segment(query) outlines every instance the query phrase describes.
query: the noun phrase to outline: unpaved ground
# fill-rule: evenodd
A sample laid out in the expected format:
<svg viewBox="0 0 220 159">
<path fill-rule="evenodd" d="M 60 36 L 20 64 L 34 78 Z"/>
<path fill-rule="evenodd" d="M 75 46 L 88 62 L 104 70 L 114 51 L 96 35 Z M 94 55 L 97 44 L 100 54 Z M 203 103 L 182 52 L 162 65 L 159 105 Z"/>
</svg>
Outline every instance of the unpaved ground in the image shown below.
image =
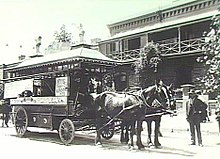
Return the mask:
<svg viewBox="0 0 220 159">
<path fill-rule="evenodd" d="M 164 137 L 159 137 L 162 147 L 158 149 L 153 147 L 140 150 L 137 149 L 129 150 L 127 146 L 119 142 L 119 134 L 115 134 L 113 138 L 109 140 L 103 140 L 103 145 L 102 147 L 94 145 L 94 140 L 95 134 L 88 132 L 76 132 L 76 136 L 73 143 L 68 146 L 62 144 L 56 131 L 52 132 L 41 129 L 30 129 L 32 132 L 28 134 L 25 138 L 20 138 L 16 137 L 15 130 L 11 123 L 9 128 L 4 128 L 0 127 L 0 146 L 1 156 L 12 158 L 24 159 L 29 158 L 34 159 L 38 159 L 46 158 L 50 159 L 54 158 L 71 159 L 116 159 L 120 158 L 127 159 L 143 159 L 141 158 L 157 159 L 161 158 L 166 159 L 185 159 L 189 158 L 210 159 L 219 159 L 220 153 L 220 137 L 215 126 L 217 126 L 213 116 L 211 122 L 202 124 L 203 133 L 202 134 L 204 147 L 194 146 L 189 145 L 189 133 L 187 130 L 187 124 L 180 116 L 172 118 L 163 116 L 161 128 Z M 142 135 L 143 142 L 146 146 L 147 137 L 147 133 L 145 129 Z"/>
</svg>

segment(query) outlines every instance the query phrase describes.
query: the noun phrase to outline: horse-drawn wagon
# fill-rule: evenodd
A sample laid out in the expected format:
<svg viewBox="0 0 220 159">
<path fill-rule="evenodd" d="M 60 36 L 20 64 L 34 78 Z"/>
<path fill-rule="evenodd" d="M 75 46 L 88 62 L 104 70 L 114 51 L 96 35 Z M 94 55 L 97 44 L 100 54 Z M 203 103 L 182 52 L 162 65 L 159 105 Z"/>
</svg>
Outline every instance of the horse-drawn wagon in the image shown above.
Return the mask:
<svg viewBox="0 0 220 159">
<path fill-rule="evenodd" d="M 100 134 L 103 138 L 110 139 L 113 135 L 116 127 L 122 128 L 121 123 L 134 128 L 135 122 L 139 120 L 138 128 L 139 131 L 137 136 L 139 143 L 139 148 L 143 147 L 140 138 L 141 132 L 140 125 L 145 117 L 145 112 L 146 108 L 151 108 L 156 105 L 163 109 L 169 107 L 171 97 L 169 88 L 163 84 L 155 85 L 139 91 L 122 93 L 109 92 L 113 90 L 120 91 L 125 89 L 128 85 L 129 71 L 130 63 L 116 61 L 108 58 L 99 52 L 88 48 L 89 45 L 81 44 L 71 50 L 49 55 L 33 57 L 24 61 L 17 66 L 8 68 L 3 71 L 6 77 L 4 80 L 4 98 L 9 99 L 15 113 L 15 128 L 18 136 L 21 137 L 25 135 L 29 127 L 37 127 L 52 130 L 57 130 L 61 140 L 64 144 L 68 144 L 72 142 L 76 131 L 83 130 L 96 130 L 97 134 L 96 142 L 100 142 Z M 130 137 L 135 133 L 132 130 Z M 97 95 L 94 98 L 93 94 Z"/>
<path fill-rule="evenodd" d="M 8 77 L 4 79 L 4 98 L 10 99 L 10 104 L 13 108 L 15 112 L 15 128 L 18 136 L 22 137 L 26 134 L 28 127 L 34 127 L 45 128 L 51 130 L 58 130 L 60 138 L 63 143 L 68 144 L 73 141 L 75 131 L 80 130 L 94 130 L 96 126 L 96 108 L 94 105 L 92 94 L 104 89 L 104 87 L 112 86 L 114 85 L 109 85 L 111 78 L 115 72 L 117 66 L 122 65 L 118 62 L 108 58 L 99 52 L 88 48 L 88 45 L 82 44 L 70 50 L 54 54 L 31 58 L 24 61 L 18 65 L 12 68 L 5 69 L 4 72 Z M 111 123 L 108 128 L 103 129 L 102 136 L 107 139 L 111 138 L 114 132 L 114 129 Z"/>
</svg>

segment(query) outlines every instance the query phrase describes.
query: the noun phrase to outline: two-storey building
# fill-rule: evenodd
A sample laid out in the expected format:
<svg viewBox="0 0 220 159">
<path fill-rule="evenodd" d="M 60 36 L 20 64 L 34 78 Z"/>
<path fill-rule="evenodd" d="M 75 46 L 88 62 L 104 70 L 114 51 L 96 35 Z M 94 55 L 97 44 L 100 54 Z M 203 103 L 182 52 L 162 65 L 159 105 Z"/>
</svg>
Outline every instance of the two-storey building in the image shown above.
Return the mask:
<svg viewBox="0 0 220 159">
<path fill-rule="evenodd" d="M 134 59 L 140 56 L 141 49 L 149 42 L 158 43 L 161 51 L 162 58 L 162 62 L 159 64 L 157 73 L 147 70 L 145 72 L 142 76 L 143 80 L 143 86 L 153 82 L 156 76 L 162 79 L 166 83 L 173 83 L 176 88 L 180 88 L 184 84 L 193 84 L 198 86 L 199 82 L 197 79 L 204 74 L 204 65 L 195 60 L 204 53 L 203 47 L 205 42 L 204 32 L 209 32 L 213 16 L 219 14 L 218 8 L 219 4 L 219 0 L 188 0 L 186 1 L 179 1 L 167 7 L 163 7 L 132 18 L 122 20 L 108 25 L 111 37 L 98 43 L 100 51 L 109 57 L 119 60 L 125 60 Z M 128 81 L 133 78 L 127 77 Z"/>
</svg>

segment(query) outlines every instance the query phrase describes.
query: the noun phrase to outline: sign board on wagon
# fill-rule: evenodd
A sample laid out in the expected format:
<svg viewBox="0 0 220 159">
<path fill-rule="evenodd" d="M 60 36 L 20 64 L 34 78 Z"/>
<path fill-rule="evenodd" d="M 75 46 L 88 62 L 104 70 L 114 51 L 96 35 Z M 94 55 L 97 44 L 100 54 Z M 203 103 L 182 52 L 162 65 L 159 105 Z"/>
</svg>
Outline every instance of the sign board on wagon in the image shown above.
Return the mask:
<svg viewBox="0 0 220 159">
<path fill-rule="evenodd" d="M 29 91 L 33 92 L 33 80 L 35 79 L 25 79 L 27 80 L 14 81 L 9 83 L 5 83 L 4 90 L 4 98 L 15 98 L 25 90 L 31 90 Z"/>
<path fill-rule="evenodd" d="M 69 94 L 69 88 L 68 90 L 69 86 L 69 81 L 70 83 L 69 78 L 70 77 L 59 77 L 57 78 L 56 79 L 56 83 L 55 92 L 55 96 L 60 96 L 58 97 L 64 96 L 68 96 Z"/>
</svg>

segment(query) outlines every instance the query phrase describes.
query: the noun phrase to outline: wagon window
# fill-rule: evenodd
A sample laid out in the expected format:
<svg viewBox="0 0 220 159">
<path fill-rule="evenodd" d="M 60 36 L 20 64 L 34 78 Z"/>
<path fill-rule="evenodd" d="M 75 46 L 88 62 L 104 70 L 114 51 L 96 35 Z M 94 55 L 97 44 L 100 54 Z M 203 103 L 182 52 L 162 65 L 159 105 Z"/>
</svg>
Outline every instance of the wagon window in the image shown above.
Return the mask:
<svg viewBox="0 0 220 159">
<path fill-rule="evenodd" d="M 39 80 L 35 80 L 34 83 L 34 96 L 55 96 L 55 79 L 53 78 L 49 79 L 49 78 L 47 79 Z"/>
</svg>

